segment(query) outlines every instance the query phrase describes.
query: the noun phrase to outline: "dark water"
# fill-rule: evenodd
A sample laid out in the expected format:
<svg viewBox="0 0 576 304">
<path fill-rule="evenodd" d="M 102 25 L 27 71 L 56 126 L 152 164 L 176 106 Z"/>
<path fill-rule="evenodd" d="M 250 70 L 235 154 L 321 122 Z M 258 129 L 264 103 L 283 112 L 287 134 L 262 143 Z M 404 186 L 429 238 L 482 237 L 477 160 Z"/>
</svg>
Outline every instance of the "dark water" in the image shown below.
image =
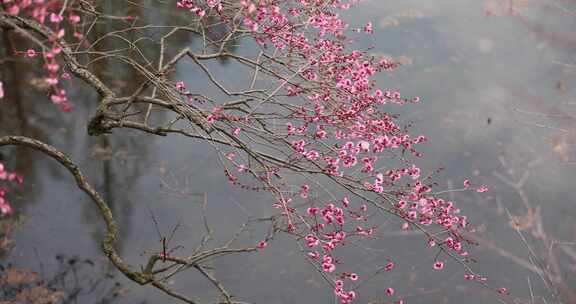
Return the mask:
<svg viewBox="0 0 576 304">
<path fill-rule="evenodd" d="M 405 58 L 407 64 L 395 73 L 382 75 L 378 80 L 382 87 L 397 88 L 407 95 L 421 95 L 423 103 L 403 109 L 403 119 L 414 122 L 414 129 L 431 137 L 422 166 L 430 170 L 446 167 L 436 178 L 442 188 L 459 187 L 466 177 L 492 188 L 488 196 L 466 193 L 448 193 L 471 219 L 483 239 L 490 240 L 490 246 L 480 246 L 472 252 L 478 260 L 474 267 L 487 275 L 494 286 L 506 286 L 521 303 L 558 303 L 538 275 L 530 270 L 529 251 L 518 233 L 510 226 L 508 213 L 523 217 L 525 240 L 550 268 L 558 267 L 567 287 L 576 286 L 576 258 L 569 253 L 576 251 L 576 214 L 574 188 L 576 173 L 576 155 L 574 151 L 574 119 L 569 115 L 576 112 L 576 67 L 575 18 L 556 6 L 516 3 L 520 16 L 498 16 L 502 3 L 461 0 L 415 1 L 369 1 L 347 15 L 354 26 L 362 26 L 365 20 L 372 20 L 378 29 L 371 39 L 358 42 L 361 47 L 374 45 L 374 52 Z M 244 191 L 230 187 L 210 148 L 204 144 L 175 136 L 156 138 L 136 132 L 122 131 L 100 138 L 86 137 L 85 121 L 94 110 L 96 95 L 79 85 L 72 89 L 71 98 L 78 109 L 72 114 L 62 114 L 30 85 L 36 71 L 29 64 L 16 63 L 2 68 L 6 81 L 21 89 L 9 96 L 11 103 L 2 105 L 0 113 L 1 134 L 18 134 L 36 137 L 69 153 L 112 207 L 121 229 L 120 253 L 132 264 L 145 263 L 145 253 L 159 251 L 161 247 L 149 209 L 154 215 L 162 235 L 168 235 L 178 222 L 182 223 L 170 245 L 183 245 L 182 253 L 192 250 L 203 236 L 202 201 L 207 198 L 207 217 L 217 239 L 224 240 L 231 237 L 247 218 L 271 214 L 271 198 L 264 194 Z M 87 198 L 75 188 L 72 178 L 55 162 L 28 150 L 8 149 L 1 151 L 11 166 L 26 176 L 26 183 L 15 202 L 17 208 L 25 217 L 24 225 L 14 234 L 15 248 L 1 261 L 49 273 L 57 266 L 56 256 L 63 254 L 93 259 L 103 271 L 108 267 L 100 252 L 98 243 L 103 227 L 99 216 Z M 398 265 L 395 271 L 361 286 L 359 303 L 380 303 L 390 300 L 384 294 L 385 287 L 394 286 L 399 297 L 411 303 L 497 303 L 498 299 L 489 291 L 462 279 L 464 271 L 461 266 L 449 262 L 444 272 L 431 271 L 434 252 L 427 250 L 422 237 L 400 231 L 398 223 L 387 224 L 382 238 L 362 245 L 368 247 L 350 253 L 357 269 L 368 270 L 393 256 Z M 263 252 L 222 258 L 213 262 L 214 272 L 234 295 L 241 299 L 258 303 L 334 303 L 332 291 L 301 256 L 293 239 L 279 235 Z M 170 286 L 201 299 L 214 299 L 216 291 L 206 280 L 192 270 L 174 278 Z M 170 303 L 175 302 L 153 288 L 137 286 L 118 276 L 129 290 L 119 303 Z M 208 84 L 192 64 L 185 64 L 178 68 L 178 78 L 201 87 Z M 256 243 L 264 234 L 266 225 L 256 226 L 241 239 L 246 243 Z M 109 63 L 102 70 L 110 69 L 119 75 L 117 81 L 128 86 L 133 75 Z M 243 74 L 231 64 L 221 63 L 212 68 L 229 73 Z M 565 303 L 573 303 L 569 297 L 576 289 L 565 288 L 558 292 Z M 232 87 L 241 81 L 239 77 L 231 77 L 225 82 Z M 92 296 L 86 295 L 81 303 L 97 302 Z M 543 230 L 549 243 L 535 237 Z M 177 43 L 195 45 L 186 36 Z M 494 10 L 496 16 L 486 16 L 486 7 Z M 530 210 L 539 211 L 535 217 L 526 216 Z M 556 1 L 570 9 L 569 1 Z M 550 245 L 551 238 L 564 243 Z M 555 256 L 556 264 L 548 262 L 551 255 Z M 524 177 L 522 187 L 513 186 Z M 89 274 L 100 276 L 100 269 Z"/>
</svg>

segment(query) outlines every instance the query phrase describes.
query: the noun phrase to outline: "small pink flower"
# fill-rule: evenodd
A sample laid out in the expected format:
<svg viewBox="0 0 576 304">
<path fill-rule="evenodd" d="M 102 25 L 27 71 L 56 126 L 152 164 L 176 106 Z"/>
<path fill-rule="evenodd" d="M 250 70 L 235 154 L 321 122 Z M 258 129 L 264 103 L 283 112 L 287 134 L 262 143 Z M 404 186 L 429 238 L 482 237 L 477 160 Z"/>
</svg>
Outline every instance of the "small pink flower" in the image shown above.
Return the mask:
<svg viewBox="0 0 576 304">
<path fill-rule="evenodd" d="M 256 6 L 252 3 L 250 3 L 248 7 L 248 13 L 250 13 L 250 14 L 256 11 Z"/>
<path fill-rule="evenodd" d="M 213 8 L 219 5 L 220 4 L 220 0 L 206 0 L 207 5 L 211 8 Z"/>
<path fill-rule="evenodd" d="M 334 264 L 330 263 L 324 263 L 323 262 L 322 267 L 324 271 L 329 273 L 333 272 L 336 268 L 336 266 Z"/>
<path fill-rule="evenodd" d="M 53 13 L 51 13 L 50 18 L 50 22 L 55 23 L 60 23 L 63 19 L 64 18 L 60 15 Z"/>
<path fill-rule="evenodd" d="M 235 153 L 233 152 L 229 152 L 225 154 L 225 157 L 229 160 L 233 160 L 235 156 Z"/>
<path fill-rule="evenodd" d="M 71 24 L 75 24 L 79 23 L 81 19 L 80 20 L 80 16 L 76 15 L 70 15 L 68 18 L 68 19 Z"/>
<path fill-rule="evenodd" d="M 176 81 L 175 88 L 179 91 L 184 91 L 186 89 L 185 84 L 183 81 L 178 81 L 177 83 Z"/>
<path fill-rule="evenodd" d="M 62 49 L 61 47 L 55 47 L 50 51 L 55 55 L 56 55 L 60 53 L 61 53 Z M 62 36 L 64 35 L 62 34 L 61 34 Z"/>
<path fill-rule="evenodd" d="M 55 73 L 59 70 L 60 66 L 59 64 L 55 63 L 49 63 L 51 64 L 46 64 L 45 67 L 47 70 L 53 73 Z"/>
<path fill-rule="evenodd" d="M 33 49 L 28 49 L 25 54 L 26 57 L 31 58 L 35 57 L 37 56 L 37 52 Z"/>
<path fill-rule="evenodd" d="M 485 185 L 483 185 L 479 187 L 476 190 L 476 192 L 481 193 L 488 192 L 489 190 L 489 188 Z"/>
<path fill-rule="evenodd" d="M 508 295 L 508 291 L 507 288 L 503 287 L 501 288 L 500 288 L 496 291 L 499 293 L 503 295 Z"/>
<path fill-rule="evenodd" d="M 314 207 L 311 207 L 307 209 L 307 213 L 312 216 L 316 215 L 318 211 L 318 208 Z"/>
<path fill-rule="evenodd" d="M 386 294 L 389 296 L 393 296 L 395 292 L 396 291 L 392 288 L 390 287 L 386 289 Z"/>
<path fill-rule="evenodd" d="M 12 6 L 8 8 L 7 12 L 12 15 L 18 15 L 20 11 L 20 7 L 17 5 L 12 5 Z"/>
<path fill-rule="evenodd" d="M 315 160 L 319 157 L 319 153 L 317 151 L 311 150 L 309 151 L 305 154 L 305 155 L 307 159 L 311 160 Z"/>
<path fill-rule="evenodd" d="M 401 229 L 404 230 L 409 230 L 410 228 L 409 224 L 406 222 L 404 224 L 403 222 Z"/>
<path fill-rule="evenodd" d="M 45 80 L 46 83 L 50 85 L 54 85 L 58 84 L 58 78 L 56 77 L 46 77 Z"/>
<path fill-rule="evenodd" d="M 458 252 L 460 252 L 462 249 L 462 244 L 459 242 L 455 242 L 457 243 L 454 243 L 453 249 Z"/>
<path fill-rule="evenodd" d="M 63 29 L 61 29 L 57 32 L 56 37 L 58 39 L 59 39 L 63 38 L 65 34 L 65 30 Z"/>
<path fill-rule="evenodd" d="M 368 34 L 372 34 L 373 32 L 373 26 L 372 22 L 369 22 L 364 26 L 363 31 Z"/>
<path fill-rule="evenodd" d="M 433 266 L 434 269 L 437 270 L 442 270 L 444 267 L 444 263 L 440 261 L 436 261 Z"/>
<path fill-rule="evenodd" d="M 258 243 L 256 247 L 256 248 L 261 249 L 262 249 L 266 248 L 268 244 L 267 243 L 265 240 L 263 240 L 259 242 Z"/>
<path fill-rule="evenodd" d="M 4 96 L 3 84 L 1 80 L 0 82 L 0 98 L 1 100 Z"/>
<path fill-rule="evenodd" d="M 61 104 L 65 102 L 66 101 L 66 97 L 65 96 L 57 95 L 51 95 L 50 97 L 52 102 L 56 104 Z"/>
<path fill-rule="evenodd" d="M 347 294 L 347 298 L 353 300 L 356 298 L 356 294 L 355 291 L 349 291 Z"/>
<path fill-rule="evenodd" d="M 319 258 L 320 254 L 318 252 L 314 251 L 312 252 L 308 252 L 307 256 L 308 254 L 308 258 L 309 257 L 313 259 L 315 259 Z"/>
<path fill-rule="evenodd" d="M 0 213 L 5 214 L 11 214 L 13 210 L 12 211 L 12 207 L 6 202 L 2 202 L 4 203 L 0 204 Z"/>
<path fill-rule="evenodd" d="M 394 262 L 391 261 L 386 264 L 384 269 L 386 270 L 384 271 L 391 271 L 395 266 Z"/>
<path fill-rule="evenodd" d="M 464 180 L 463 184 L 465 188 L 469 188 L 471 184 L 469 180 L 467 179 L 465 180 Z"/>
<path fill-rule="evenodd" d="M 310 186 L 305 184 L 301 186 L 300 189 L 299 193 L 301 197 L 302 198 L 306 199 L 308 196 L 310 187 L 308 187 Z"/>
<path fill-rule="evenodd" d="M 361 148 L 359 149 L 365 152 L 369 150 L 370 144 L 370 143 L 366 141 L 362 141 L 358 143 L 358 147 Z"/>
<path fill-rule="evenodd" d="M 357 281 L 359 277 L 358 276 L 356 273 L 351 273 L 349 277 L 351 281 L 352 280 L 353 281 Z"/>
</svg>

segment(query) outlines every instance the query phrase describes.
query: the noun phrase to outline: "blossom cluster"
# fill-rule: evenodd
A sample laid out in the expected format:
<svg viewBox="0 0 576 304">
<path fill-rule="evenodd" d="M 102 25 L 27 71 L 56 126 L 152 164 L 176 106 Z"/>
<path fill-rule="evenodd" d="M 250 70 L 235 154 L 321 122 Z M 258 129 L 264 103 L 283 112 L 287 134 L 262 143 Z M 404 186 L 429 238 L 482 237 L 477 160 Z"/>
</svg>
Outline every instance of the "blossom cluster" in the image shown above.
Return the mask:
<svg viewBox="0 0 576 304">
<path fill-rule="evenodd" d="M 202 6 L 202 3 L 197 3 L 200 1 L 188 0 L 179 0 L 177 3 L 177 7 L 187 9 L 191 12 L 195 14 L 199 17 L 204 17 L 206 14 L 206 9 L 215 9 L 219 12 L 222 11 L 222 4 L 220 0 L 205 0 L 205 6 Z"/>
<path fill-rule="evenodd" d="M 75 30 L 79 27 L 81 20 L 80 16 L 72 10 L 66 10 L 62 9 L 62 3 L 58 1 L 34 0 L 3 0 L 7 13 L 31 18 L 43 26 L 50 30 L 51 35 L 48 39 L 47 43 L 48 49 L 44 49 L 41 45 L 17 53 L 31 60 L 37 57 L 41 57 L 43 63 L 42 66 L 45 73 L 44 81 L 50 89 L 50 100 L 61 108 L 62 111 L 69 112 L 73 110 L 73 106 L 69 102 L 66 91 L 62 85 L 62 80 L 66 80 L 70 79 L 69 73 L 63 71 L 62 65 L 58 62 L 58 56 L 61 55 L 64 46 L 62 43 L 66 35 L 72 35 L 76 41 L 81 42 L 85 39 L 81 31 Z M 71 34 L 67 26 L 72 29 Z"/>
<path fill-rule="evenodd" d="M 0 162 L 0 182 L 15 182 L 19 184 L 23 184 L 23 177 L 17 173 L 6 171 L 4 164 Z M 13 211 L 12 207 L 6 196 L 8 192 L 7 188 L 0 186 L 0 215 L 7 215 L 12 213 Z"/>
<path fill-rule="evenodd" d="M 306 0 L 262 1 L 243 0 L 233 4 L 224 5 L 216 1 L 180 0 L 177 5 L 202 17 L 197 11 L 204 7 L 216 9 L 217 14 L 225 15 L 226 9 L 241 12 L 242 24 L 263 52 L 268 52 L 278 60 L 277 69 L 291 71 L 284 75 L 277 76 L 278 88 L 263 103 L 272 98 L 286 106 L 275 110 L 269 104 L 269 113 L 284 113 L 282 117 L 286 122 L 284 131 L 279 131 L 291 152 L 287 158 L 289 165 L 329 177 L 347 189 L 355 189 L 359 206 L 354 207 L 349 196 L 313 204 L 308 198 L 312 191 L 326 191 L 308 184 L 296 185 L 297 191 L 292 192 L 282 183 L 274 183 L 272 177 L 287 170 L 279 166 L 258 176 L 278 199 L 272 206 L 280 209 L 288 224 L 287 231 L 300 238 L 308 258 L 318 265 L 319 269 L 334 279 L 334 292 L 343 304 L 349 303 L 358 297 L 356 292 L 345 282 L 358 280 L 358 275 L 339 270 L 344 262 L 337 258 L 336 248 L 346 245 L 353 238 L 370 238 L 376 233 L 377 225 L 367 225 L 367 213 L 370 208 L 377 208 L 395 215 L 404 222 L 403 228 L 417 227 L 430 230 L 428 244 L 463 259 L 469 254 L 466 248 L 469 243 L 462 232 L 468 229 L 468 220 L 452 202 L 432 196 L 432 184 L 413 160 L 424 156 L 416 147 L 427 141 L 426 136 L 409 134 L 407 126 L 402 125 L 398 115 L 393 113 L 395 107 L 421 102 L 419 97 L 405 97 L 396 89 L 377 87 L 374 78 L 378 73 L 388 73 L 400 65 L 386 58 L 374 58 L 367 50 L 349 49 L 353 39 L 346 36 L 350 26 L 339 16 L 339 11 L 348 9 L 360 1 L 328 1 Z M 231 120 L 220 107 L 216 107 L 205 116 L 207 123 L 230 129 L 230 134 L 241 138 L 241 128 L 252 129 L 249 124 L 255 119 L 249 115 Z M 232 162 L 237 171 L 225 169 L 229 179 L 234 184 L 240 184 L 238 175 L 255 173 L 257 169 L 246 163 L 241 163 L 231 151 L 226 158 Z M 351 31 L 363 35 L 370 35 L 375 31 L 371 22 Z M 438 270 L 444 269 L 444 261 L 436 260 L 431 267 Z M 294 204 L 299 199 L 309 206 L 303 212 Z M 383 268 L 387 271 L 392 270 L 394 263 L 389 261 Z M 390 287 L 384 292 L 390 297 L 396 292 Z M 183 92 L 184 84 L 179 82 L 176 89 Z M 476 192 L 486 192 L 487 187 L 478 187 Z"/>
</svg>

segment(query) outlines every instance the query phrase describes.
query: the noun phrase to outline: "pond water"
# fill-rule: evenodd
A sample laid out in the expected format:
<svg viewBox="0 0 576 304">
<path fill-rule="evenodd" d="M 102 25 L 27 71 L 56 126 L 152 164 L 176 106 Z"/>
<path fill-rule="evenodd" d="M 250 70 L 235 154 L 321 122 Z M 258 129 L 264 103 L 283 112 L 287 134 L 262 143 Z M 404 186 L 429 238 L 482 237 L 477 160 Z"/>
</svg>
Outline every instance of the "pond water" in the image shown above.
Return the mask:
<svg viewBox="0 0 576 304">
<path fill-rule="evenodd" d="M 576 19 L 561 8 L 576 11 L 571 1 L 551 1 L 547 6 L 529 1 L 407 0 L 399 1 L 368 1 L 345 15 L 355 27 L 372 20 L 377 32 L 367 40 L 358 41 L 360 47 L 374 46 L 373 51 L 402 59 L 406 64 L 394 73 L 381 76 L 377 81 L 383 87 L 400 89 L 404 94 L 422 96 L 422 103 L 402 109 L 404 120 L 414 122 L 414 129 L 430 137 L 421 166 L 429 170 L 445 167 L 436 177 L 441 189 L 459 188 L 465 178 L 491 187 L 488 196 L 468 192 L 446 193 L 470 217 L 482 240 L 473 253 L 478 262 L 473 266 L 487 275 L 492 285 L 507 287 L 519 303 L 557 303 L 552 294 L 531 266 L 528 244 L 546 266 L 559 271 L 565 286 L 557 291 L 566 303 L 573 303 L 576 287 L 576 198 L 573 191 L 576 174 L 576 155 L 573 150 L 576 85 Z M 93 111 L 98 97 L 79 86 L 70 93 L 77 110 L 70 114 L 62 114 L 32 84 L 37 71 L 22 62 L 1 66 L 6 86 L 21 88 L 8 96 L 13 103 L 0 104 L 0 135 L 15 134 L 36 137 L 67 152 L 112 207 L 121 230 L 120 252 L 131 264 L 145 263 L 146 253 L 162 250 L 154 219 L 162 236 L 167 236 L 180 223 L 168 247 L 183 246 L 179 252 L 193 249 L 203 237 L 202 203 L 207 200 L 206 214 L 216 239 L 228 239 L 249 218 L 271 214 L 270 196 L 230 187 L 209 146 L 176 136 L 157 138 L 124 130 L 101 138 L 86 137 L 86 119 Z M 97 265 L 87 273 L 96 277 L 109 268 L 98 247 L 104 224 L 91 203 L 75 186 L 71 177 L 55 162 L 29 150 L 5 149 L 0 152 L 27 180 L 14 202 L 25 221 L 13 236 L 15 246 L 0 262 L 25 267 L 49 275 L 59 265 L 55 257 L 62 255 L 93 259 Z M 371 247 L 352 257 L 360 269 L 368 269 L 392 256 L 398 264 L 397 271 L 361 286 L 359 303 L 388 303 L 384 290 L 393 285 L 397 296 L 409 303 L 497 303 L 494 293 L 463 280 L 464 268 L 451 262 L 442 273 L 430 269 L 435 253 L 427 249 L 421 235 L 400 231 L 400 225 L 390 223 L 379 239 L 364 245 Z M 213 270 L 232 294 L 245 301 L 257 303 L 334 303 L 333 293 L 299 253 L 293 239 L 280 235 L 262 252 L 221 258 L 213 261 Z M 217 293 L 210 283 L 192 270 L 174 278 L 169 285 L 201 299 L 212 300 Z M 116 275 L 128 290 L 118 303 L 157 303 L 176 302 L 151 287 L 138 286 Z M 178 77 L 200 87 L 204 85 L 195 66 L 183 64 L 178 70 Z M 247 243 L 259 241 L 268 227 L 256 224 L 242 239 Z M 82 303 L 98 303 L 97 292 L 80 297 Z M 542 234 L 559 242 L 551 246 L 537 237 Z M 228 71 L 235 67 L 225 63 L 213 68 Z M 130 75 L 122 75 L 120 80 L 129 85 Z M 521 229 L 524 240 L 513 227 L 515 222 Z M 509 15 L 509 1 L 517 13 Z M 231 77 L 227 83 L 233 86 L 237 78 Z M 512 225 L 508 212 L 517 219 Z M 192 43 L 183 38 L 180 44 Z"/>
</svg>

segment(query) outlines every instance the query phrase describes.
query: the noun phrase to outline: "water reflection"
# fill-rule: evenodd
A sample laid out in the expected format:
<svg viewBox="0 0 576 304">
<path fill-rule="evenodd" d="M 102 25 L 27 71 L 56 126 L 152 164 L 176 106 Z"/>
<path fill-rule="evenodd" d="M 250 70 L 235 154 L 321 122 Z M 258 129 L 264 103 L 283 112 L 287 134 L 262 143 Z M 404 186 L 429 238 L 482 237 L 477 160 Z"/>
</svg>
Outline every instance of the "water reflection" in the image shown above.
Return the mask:
<svg viewBox="0 0 576 304">
<path fill-rule="evenodd" d="M 377 51 L 395 57 L 405 56 L 408 64 L 397 72 L 379 79 L 381 85 L 424 97 L 422 104 L 401 110 L 417 129 L 433 139 L 427 148 L 427 169 L 432 170 L 445 165 L 446 169 L 438 176 L 439 182 L 448 187 L 458 187 L 466 177 L 491 186 L 493 192 L 487 197 L 474 194 L 451 193 L 446 196 L 458 202 L 477 227 L 483 245 L 478 247 L 479 262 L 474 266 L 486 273 L 495 285 L 508 287 L 514 295 L 526 302 L 530 297 L 529 285 L 535 294 L 551 298 L 550 291 L 532 270 L 527 244 L 543 247 L 535 232 L 538 227 L 560 242 L 574 242 L 576 231 L 573 188 L 574 170 L 574 121 L 570 113 L 574 111 L 574 68 L 555 62 L 573 62 L 573 44 L 559 43 L 533 24 L 544 24 L 554 29 L 571 27 L 570 18 L 550 18 L 550 14 L 537 8 L 521 11 L 531 22 L 512 16 L 486 16 L 484 3 L 476 1 L 413 1 L 369 1 L 350 15 L 349 20 L 377 20 L 382 29 L 369 41 L 361 41 L 365 46 L 374 44 Z M 209 146 L 176 137 L 154 139 L 135 132 L 117 132 L 110 136 L 86 138 L 84 118 L 94 111 L 97 96 L 75 83 L 70 94 L 78 106 L 73 114 L 62 114 L 45 100 L 33 66 L 16 60 L 3 63 L 2 74 L 6 86 L 20 90 L 7 90 L 9 106 L 0 110 L 0 134 L 20 134 L 39 138 L 70 152 L 112 208 L 121 227 L 121 251 L 129 261 L 144 262 L 144 252 L 162 250 L 148 208 L 153 209 L 160 231 L 167 234 L 178 220 L 183 222 L 171 243 L 184 245 L 184 251 L 191 251 L 202 240 L 201 198 L 206 196 L 209 203 L 206 211 L 216 239 L 226 239 L 248 218 L 269 214 L 269 196 L 230 188 Z M 3 158 L 14 160 L 16 169 L 27 177 L 26 187 L 15 204 L 29 219 L 16 236 L 17 247 L 6 260 L 15 264 L 30 265 L 38 251 L 49 265 L 53 256 L 62 253 L 96 259 L 103 264 L 97 240 L 101 239 L 102 223 L 86 198 L 75 189 L 71 179 L 55 163 L 27 150 L 2 150 Z M 361 303 L 386 303 L 385 288 L 391 286 L 409 303 L 493 303 L 494 297 L 484 289 L 463 281 L 463 268 L 448 263 L 445 273 L 431 270 L 434 255 L 419 234 L 400 231 L 400 223 L 391 220 L 382 226 L 389 232 L 363 246 L 363 251 L 342 252 L 357 261 L 356 268 L 368 273 L 391 258 L 398 262 L 397 271 L 361 286 Z M 322 279 L 298 253 L 294 241 L 279 236 L 267 250 L 257 254 L 220 259 L 213 262 L 213 270 L 234 295 L 263 303 L 329 303 L 333 298 Z M 98 62 L 96 72 L 115 88 L 127 94 L 137 89 L 131 85 L 144 77 L 128 64 L 94 56 L 85 60 Z M 568 299 L 574 297 L 575 273 L 574 245 L 555 247 L 556 267 L 563 268 L 565 285 L 557 292 Z M 171 282 L 175 288 L 192 290 L 199 299 L 213 299 L 216 293 L 198 273 L 189 272 Z M 148 288 L 127 284 L 133 291 L 123 300 L 128 304 L 145 300 L 150 303 L 167 301 L 165 296 Z M 107 10 L 140 18 L 183 18 L 132 6 L 125 9 L 107 1 Z M 243 71 L 224 61 L 209 67 L 217 73 L 231 75 L 224 81 L 232 87 L 244 82 Z M 200 88 L 209 86 L 194 66 L 184 64 L 178 68 L 178 76 Z M 143 54 L 137 56 L 142 64 L 153 64 L 155 41 L 142 41 Z M 201 47 L 190 35 L 182 33 L 173 38 L 174 48 L 184 46 Z M 3 31 L 3 55 L 19 43 Z M 266 227 L 262 225 L 242 237 L 247 242 L 256 241 Z M 113 49 L 117 42 L 110 38 L 93 46 L 95 51 Z M 209 33 L 215 41 L 225 35 L 217 25 Z M 95 36 L 118 29 L 99 25 L 94 31 Z M 519 228 L 529 238 L 525 243 L 513 228 Z M 246 51 L 235 43 L 229 44 L 239 51 Z M 159 39 L 159 35 L 150 29 L 150 36 Z"/>
</svg>

